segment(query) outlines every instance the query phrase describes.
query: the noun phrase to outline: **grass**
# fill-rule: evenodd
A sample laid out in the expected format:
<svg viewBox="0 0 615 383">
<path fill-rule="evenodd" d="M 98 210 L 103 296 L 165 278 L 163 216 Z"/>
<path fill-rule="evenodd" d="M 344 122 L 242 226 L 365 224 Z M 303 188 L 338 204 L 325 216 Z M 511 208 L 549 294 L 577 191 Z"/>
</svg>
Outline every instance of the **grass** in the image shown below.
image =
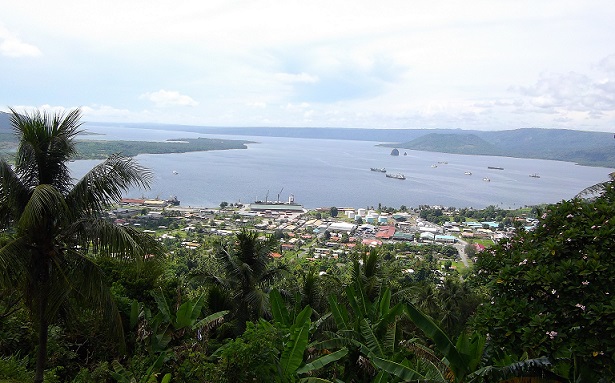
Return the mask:
<svg viewBox="0 0 615 383">
<path fill-rule="evenodd" d="M 495 244 L 494 243 L 493 240 L 489 239 L 474 238 L 472 241 L 472 243 L 477 243 L 482 245 L 486 247 L 486 248 L 490 247 Z"/>
<path fill-rule="evenodd" d="M 452 266 L 456 268 L 456 270 L 460 271 L 466 268 L 466 267 L 463 262 L 459 261 L 454 261 L 452 264 Z"/>
</svg>

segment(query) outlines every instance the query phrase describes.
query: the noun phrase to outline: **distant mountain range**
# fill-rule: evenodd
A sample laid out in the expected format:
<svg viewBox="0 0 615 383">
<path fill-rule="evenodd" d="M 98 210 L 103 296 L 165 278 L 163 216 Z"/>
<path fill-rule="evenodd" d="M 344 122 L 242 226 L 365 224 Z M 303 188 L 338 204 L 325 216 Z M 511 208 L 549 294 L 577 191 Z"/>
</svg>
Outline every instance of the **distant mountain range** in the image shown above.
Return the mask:
<svg viewBox="0 0 615 383">
<path fill-rule="evenodd" d="M 505 156 L 509 157 L 557 160 L 577 163 L 582 165 L 610 167 L 615 169 L 615 136 L 611 133 L 574 131 L 573 130 L 526 128 L 513 130 L 492 132 L 476 131 L 467 131 L 451 133 L 438 132 L 428 133 L 420 137 L 394 144 L 384 145 L 407 149 L 462 154 Z"/>
<path fill-rule="evenodd" d="M 10 128 L 10 114 L 2 112 L 0 112 L 0 132 L 7 132 L 11 131 Z"/>
<path fill-rule="evenodd" d="M 481 131 L 454 129 L 369 129 L 347 128 L 281 128 L 263 127 L 241 128 L 203 127 L 194 126 L 135 124 L 133 127 L 198 132 L 196 133 L 254 136 L 375 141 L 384 146 L 414 150 L 460 154 L 501 156 L 568 161 L 583 165 L 615 168 L 615 138 L 613 133 L 601 132 L 590 132 L 560 129 L 526 128 L 503 131 Z"/>
<path fill-rule="evenodd" d="M 583 165 L 615 168 L 615 137 L 613 133 L 601 132 L 592 132 L 558 129 L 528 128 L 503 131 L 481 131 L 454 129 L 369 129 L 347 128 L 274 128 L 270 127 L 232 128 L 158 124 L 132 124 L 92 123 L 92 125 L 108 126 L 116 126 L 177 131 L 187 131 L 208 134 L 220 134 L 229 135 L 351 140 L 374 141 L 384 146 L 413 150 L 474 155 L 486 155 L 555 160 L 573 162 Z M 0 132 L 10 132 L 9 115 L 0 111 Z"/>
</svg>

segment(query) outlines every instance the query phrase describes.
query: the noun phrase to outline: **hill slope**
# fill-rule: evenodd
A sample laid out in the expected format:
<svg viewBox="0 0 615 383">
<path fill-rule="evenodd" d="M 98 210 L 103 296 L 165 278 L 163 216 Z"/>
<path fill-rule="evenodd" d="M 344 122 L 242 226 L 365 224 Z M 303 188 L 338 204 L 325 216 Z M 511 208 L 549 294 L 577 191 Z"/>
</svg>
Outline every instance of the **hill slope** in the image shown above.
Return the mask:
<svg viewBox="0 0 615 383">
<path fill-rule="evenodd" d="M 395 144 L 385 144 L 384 146 L 408 149 L 461 154 L 488 155 L 568 161 L 590 166 L 601 166 L 615 168 L 615 140 L 612 133 L 600 132 L 590 132 L 556 129 L 533 129 L 487 132 L 471 131 L 448 133 L 430 133 L 412 140 Z"/>
<path fill-rule="evenodd" d="M 0 133 L 12 133 L 12 131 L 10 125 L 10 114 L 4 112 L 0 112 Z"/>
<path fill-rule="evenodd" d="M 403 146 L 403 148 L 408 149 L 424 151 L 434 151 L 459 154 L 492 154 L 497 155 L 499 149 L 490 143 L 479 137 L 474 134 L 445 134 L 431 133 L 415 139 Z"/>
</svg>

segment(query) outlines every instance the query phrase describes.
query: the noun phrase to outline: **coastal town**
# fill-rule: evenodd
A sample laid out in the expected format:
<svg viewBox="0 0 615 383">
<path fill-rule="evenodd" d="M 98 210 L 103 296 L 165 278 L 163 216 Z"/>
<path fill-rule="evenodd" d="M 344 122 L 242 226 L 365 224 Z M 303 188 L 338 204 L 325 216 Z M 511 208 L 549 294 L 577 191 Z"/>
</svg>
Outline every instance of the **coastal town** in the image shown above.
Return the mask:
<svg viewBox="0 0 615 383">
<path fill-rule="evenodd" d="M 262 233 L 275 235 L 280 243 L 279 251 L 272 253 L 271 257 L 303 257 L 309 260 L 335 259 L 350 252 L 358 246 L 376 248 L 389 244 L 433 244 L 455 249 L 439 260 L 453 262 L 454 267 L 466 268 L 473 262 L 473 255 L 496 242 L 513 234 L 516 226 L 531 230 L 538 220 L 526 213 L 498 221 L 466 219 L 458 223 L 460 209 L 437 206 L 423 206 L 413 209 L 403 206 L 398 209 L 383 206 L 369 208 L 331 207 L 308 209 L 296 203 L 292 194 L 287 201 L 259 201 L 249 204 L 230 204 L 223 202 L 217 208 L 183 207 L 174 196 L 168 200 L 123 199 L 120 206 L 109 213 L 116 224 L 136 226 L 153 235 L 160 241 L 179 242 L 180 246 L 187 249 L 197 249 L 202 246 L 200 238 L 204 236 L 230 236 L 243 229 L 255 230 Z M 428 219 L 427 211 L 436 212 L 439 219 Z"/>
</svg>

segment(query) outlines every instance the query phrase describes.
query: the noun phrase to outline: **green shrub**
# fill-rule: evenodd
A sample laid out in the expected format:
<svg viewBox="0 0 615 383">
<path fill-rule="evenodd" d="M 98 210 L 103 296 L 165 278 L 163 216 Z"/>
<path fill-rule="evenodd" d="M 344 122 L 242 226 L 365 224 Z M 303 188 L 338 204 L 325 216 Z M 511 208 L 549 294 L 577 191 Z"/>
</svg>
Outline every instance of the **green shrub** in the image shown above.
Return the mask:
<svg viewBox="0 0 615 383">
<path fill-rule="evenodd" d="M 476 280 L 486 286 L 491 299 L 480 308 L 476 320 L 477 328 L 490 336 L 495 348 L 519 355 L 525 352 L 531 357 L 547 356 L 553 361 L 566 361 L 572 377 L 577 378 L 575 370 L 582 369 L 589 382 L 598 377 L 615 380 L 615 369 L 613 365 L 615 354 L 615 295 L 613 291 L 615 280 L 615 189 L 611 183 L 600 198 L 591 201 L 576 199 L 549 206 L 534 231 L 522 230 L 512 238 L 501 242 L 488 251 L 482 252 L 475 266 Z"/>
<path fill-rule="evenodd" d="M 8 379 L 9 382 L 30 382 L 34 379 L 34 374 L 32 371 L 28 371 L 27 367 L 29 361 L 27 357 L 21 359 L 16 355 L 13 355 L 5 357 L 0 357 L 0 378 L 4 379 Z"/>
</svg>

